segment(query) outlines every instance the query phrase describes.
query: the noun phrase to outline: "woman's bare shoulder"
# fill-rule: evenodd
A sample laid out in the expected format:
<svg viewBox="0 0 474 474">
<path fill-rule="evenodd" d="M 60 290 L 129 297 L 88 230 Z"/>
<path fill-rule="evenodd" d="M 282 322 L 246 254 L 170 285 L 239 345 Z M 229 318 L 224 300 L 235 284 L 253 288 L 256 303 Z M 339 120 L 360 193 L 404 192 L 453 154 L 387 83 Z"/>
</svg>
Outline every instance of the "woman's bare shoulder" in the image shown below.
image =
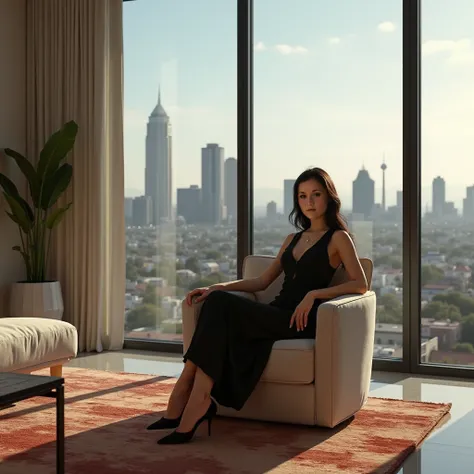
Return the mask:
<svg viewBox="0 0 474 474">
<path fill-rule="evenodd" d="M 337 229 L 333 234 L 332 239 L 335 243 L 344 245 L 351 244 L 351 246 L 353 242 L 352 238 L 348 232 L 344 230 L 340 229 Z"/>
</svg>

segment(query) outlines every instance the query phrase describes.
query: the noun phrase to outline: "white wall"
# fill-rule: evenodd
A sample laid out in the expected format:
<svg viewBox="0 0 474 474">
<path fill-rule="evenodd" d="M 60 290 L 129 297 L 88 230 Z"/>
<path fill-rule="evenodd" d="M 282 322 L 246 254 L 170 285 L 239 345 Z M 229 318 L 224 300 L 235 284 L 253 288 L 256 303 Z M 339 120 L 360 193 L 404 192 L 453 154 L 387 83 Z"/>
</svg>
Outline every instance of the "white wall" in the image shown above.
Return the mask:
<svg viewBox="0 0 474 474">
<path fill-rule="evenodd" d="M 0 63 L 1 67 L 0 80 L 0 149 L 8 147 L 24 153 L 26 146 L 26 0 L 0 0 Z M 18 245 L 18 231 L 5 213 L 6 205 L 3 195 L 0 194 L 0 315 L 5 315 L 9 283 L 23 278 L 24 271 L 21 259 L 17 253 L 11 250 L 12 245 Z M 21 174 L 13 164 L 0 153 L 0 171 L 13 179 L 23 192 L 24 184 L 20 179 Z"/>
</svg>

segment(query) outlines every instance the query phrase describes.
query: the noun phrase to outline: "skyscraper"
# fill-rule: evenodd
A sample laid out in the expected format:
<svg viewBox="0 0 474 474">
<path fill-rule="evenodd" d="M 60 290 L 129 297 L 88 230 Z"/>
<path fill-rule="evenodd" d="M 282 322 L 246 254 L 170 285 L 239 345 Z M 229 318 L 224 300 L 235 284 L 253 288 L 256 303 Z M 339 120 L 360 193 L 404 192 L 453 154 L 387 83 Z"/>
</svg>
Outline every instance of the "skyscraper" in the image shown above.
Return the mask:
<svg viewBox="0 0 474 474">
<path fill-rule="evenodd" d="M 287 220 L 293 208 L 293 190 L 294 184 L 296 180 L 292 179 L 285 179 L 284 182 L 284 218 Z"/>
<path fill-rule="evenodd" d="M 275 201 L 272 201 L 267 204 L 266 215 L 267 220 L 271 221 L 273 222 L 277 220 L 277 205 Z"/>
<path fill-rule="evenodd" d="M 124 207 L 125 221 L 128 226 L 132 222 L 133 216 L 133 198 L 129 197 L 125 197 L 124 202 Z"/>
<path fill-rule="evenodd" d="M 474 218 L 474 185 L 466 188 L 466 198 L 463 199 L 463 218 L 467 220 L 471 220 L 471 222 Z"/>
<path fill-rule="evenodd" d="M 132 217 L 134 226 L 147 226 L 151 224 L 152 218 L 152 202 L 150 196 L 141 196 L 133 199 L 132 206 Z"/>
<path fill-rule="evenodd" d="M 205 222 L 212 224 L 220 224 L 223 216 L 224 196 L 224 149 L 217 144 L 207 144 L 206 148 L 202 148 L 202 195 L 203 217 Z"/>
<path fill-rule="evenodd" d="M 353 183 L 353 214 L 361 215 L 365 220 L 371 217 L 374 208 L 375 200 L 375 182 L 371 179 L 367 170 L 363 166 Z"/>
<path fill-rule="evenodd" d="M 229 158 L 225 161 L 224 170 L 224 194 L 225 198 L 224 202 L 227 209 L 227 216 L 229 220 L 229 223 L 235 224 L 237 221 L 237 160 L 234 158 Z"/>
<path fill-rule="evenodd" d="M 155 226 L 163 220 L 172 220 L 172 141 L 170 120 L 161 103 L 161 95 L 159 92 L 157 104 L 149 117 L 147 126 L 146 145 L 145 188 L 145 195 L 151 197 L 152 207 L 152 221 Z"/>
<path fill-rule="evenodd" d="M 433 214 L 437 217 L 441 217 L 445 212 L 446 201 L 445 180 L 439 176 L 433 179 L 432 188 L 432 210 Z"/>
<path fill-rule="evenodd" d="M 402 208 L 403 206 L 403 191 L 399 190 L 396 194 L 396 205 L 398 208 Z"/>
<path fill-rule="evenodd" d="M 201 215 L 202 211 L 201 202 L 201 189 L 196 185 L 192 185 L 188 188 L 177 188 L 177 214 L 185 219 L 187 224 L 193 224 L 201 222 Z"/>
</svg>

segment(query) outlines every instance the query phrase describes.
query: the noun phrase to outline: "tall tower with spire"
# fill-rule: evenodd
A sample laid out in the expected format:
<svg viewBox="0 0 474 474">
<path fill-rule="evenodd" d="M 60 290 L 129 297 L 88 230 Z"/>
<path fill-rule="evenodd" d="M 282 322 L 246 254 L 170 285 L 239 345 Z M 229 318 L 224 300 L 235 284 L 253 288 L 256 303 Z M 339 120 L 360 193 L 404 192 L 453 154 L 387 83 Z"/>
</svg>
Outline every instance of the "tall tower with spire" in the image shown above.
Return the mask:
<svg viewBox="0 0 474 474">
<path fill-rule="evenodd" d="M 172 140 L 171 125 L 169 117 L 163 107 L 161 101 L 161 89 L 159 89 L 157 104 L 150 115 L 147 123 L 146 146 L 145 185 L 145 195 L 150 197 L 152 202 L 152 220 L 154 225 L 157 225 L 164 221 L 172 220 Z"/>
<path fill-rule="evenodd" d="M 385 213 L 386 209 L 386 189 L 385 172 L 387 168 L 387 166 L 385 162 L 385 156 L 384 154 L 383 162 L 381 166 L 382 172 L 382 209 Z"/>
</svg>

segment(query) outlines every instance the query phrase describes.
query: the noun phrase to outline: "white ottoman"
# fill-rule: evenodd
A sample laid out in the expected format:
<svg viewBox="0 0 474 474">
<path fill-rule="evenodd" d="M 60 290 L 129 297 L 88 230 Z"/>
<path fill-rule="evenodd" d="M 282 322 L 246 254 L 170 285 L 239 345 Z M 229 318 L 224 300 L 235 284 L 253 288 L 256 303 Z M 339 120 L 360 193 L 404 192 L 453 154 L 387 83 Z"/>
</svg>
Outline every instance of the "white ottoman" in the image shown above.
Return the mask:
<svg viewBox="0 0 474 474">
<path fill-rule="evenodd" d="M 43 368 L 50 367 L 51 375 L 60 377 L 62 373 L 62 365 L 77 356 L 78 345 L 76 328 L 71 324 L 63 321 L 43 318 L 32 318 L 26 317 L 12 318 L 0 318 L 0 372 L 14 372 L 29 373 Z"/>
</svg>

